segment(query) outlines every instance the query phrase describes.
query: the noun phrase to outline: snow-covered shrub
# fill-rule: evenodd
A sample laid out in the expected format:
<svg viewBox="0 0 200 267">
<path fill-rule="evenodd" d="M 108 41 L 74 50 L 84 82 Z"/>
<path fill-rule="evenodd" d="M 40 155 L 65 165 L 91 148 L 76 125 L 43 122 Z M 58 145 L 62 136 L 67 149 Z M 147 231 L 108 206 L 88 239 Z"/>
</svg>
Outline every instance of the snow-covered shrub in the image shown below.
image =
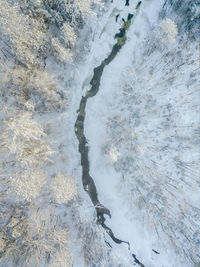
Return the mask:
<svg viewBox="0 0 200 267">
<path fill-rule="evenodd" d="M 60 173 L 58 173 L 51 183 L 51 190 L 54 201 L 55 201 L 60 204 L 67 202 L 72 199 L 73 199 L 77 192 L 75 181 L 69 176 L 68 175 L 64 175 Z"/>
</svg>

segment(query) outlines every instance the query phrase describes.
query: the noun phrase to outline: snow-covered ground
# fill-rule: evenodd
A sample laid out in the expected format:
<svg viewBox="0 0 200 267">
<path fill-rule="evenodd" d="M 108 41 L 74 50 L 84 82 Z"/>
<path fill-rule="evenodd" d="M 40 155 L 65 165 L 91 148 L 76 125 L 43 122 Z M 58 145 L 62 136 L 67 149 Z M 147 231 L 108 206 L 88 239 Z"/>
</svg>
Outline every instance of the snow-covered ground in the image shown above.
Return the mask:
<svg viewBox="0 0 200 267">
<path fill-rule="evenodd" d="M 96 96 L 88 100 L 86 111 L 85 133 L 89 146 L 90 173 L 96 184 L 100 202 L 110 209 L 113 218 L 106 218 L 106 223 L 112 230 L 117 238 L 130 242 L 131 248 L 130 253 L 125 244 L 115 245 L 107 235 L 106 240 L 113 246 L 113 250 L 119 257 L 117 266 L 131 266 L 135 264 L 131 256 L 132 251 L 146 267 L 171 267 L 196 266 L 198 259 L 199 212 L 198 208 L 199 192 L 198 141 L 194 135 L 194 130 L 198 131 L 199 116 L 198 111 L 198 104 L 199 94 L 197 90 L 198 51 L 196 42 L 191 42 L 179 32 L 174 44 L 151 50 L 153 30 L 160 21 L 159 15 L 165 1 L 144 1 L 127 34 L 127 42 L 113 61 L 105 69 L 102 76 L 100 90 Z M 108 55 L 115 41 L 113 37 L 121 25 L 121 20 L 134 10 L 136 4 L 131 1 L 130 6 L 125 7 L 123 1 L 114 1 L 107 12 L 95 26 L 94 41 L 86 64 L 84 90 L 88 90 L 93 68 L 99 65 L 104 58 Z M 179 170 L 180 162 L 185 163 L 184 170 Z M 120 16 L 116 24 L 115 17 L 119 12 Z"/>
</svg>

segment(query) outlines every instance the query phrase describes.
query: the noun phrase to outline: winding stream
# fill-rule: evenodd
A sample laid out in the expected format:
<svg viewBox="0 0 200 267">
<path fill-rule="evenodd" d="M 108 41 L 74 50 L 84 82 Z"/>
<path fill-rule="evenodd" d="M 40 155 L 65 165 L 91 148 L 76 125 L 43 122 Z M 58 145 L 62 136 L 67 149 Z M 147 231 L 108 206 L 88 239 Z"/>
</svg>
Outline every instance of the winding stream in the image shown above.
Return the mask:
<svg viewBox="0 0 200 267">
<path fill-rule="evenodd" d="M 100 83 L 101 79 L 105 66 L 109 65 L 110 63 L 116 56 L 125 43 L 126 41 L 126 33 L 130 26 L 132 20 L 135 15 L 129 13 L 127 19 L 124 23 L 123 26 L 115 36 L 117 43 L 113 47 L 111 52 L 108 57 L 104 59 L 100 65 L 94 69 L 94 73 L 92 78 L 90 82 L 91 88 L 86 94 L 86 95 L 82 97 L 79 108 L 77 112 L 78 114 L 77 119 L 75 125 L 75 133 L 79 143 L 79 151 L 81 156 L 82 176 L 82 181 L 84 189 L 88 194 L 95 208 L 97 215 L 97 223 L 101 225 L 114 242 L 118 244 L 125 243 L 128 245 L 128 249 L 130 250 L 130 246 L 129 242 L 120 240 L 121 239 L 116 238 L 114 234 L 110 228 L 105 224 L 105 219 L 104 215 L 108 215 L 111 218 L 110 210 L 101 204 L 98 198 L 97 190 L 93 179 L 90 175 L 90 170 L 89 165 L 88 154 L 89 150 L 87 140 L 84 134 L 85 111 L 87 102 L 88 99 L 94 97 L 98 92 L 100 87 Z M 135 263 L 136 263 L 140 266 L 145 267 L 137 258 L 135 254 L 132 254 Z M 139 1 L 136 7 L 137 12 L 140 6 L 141 1 Z"/>
</svg>

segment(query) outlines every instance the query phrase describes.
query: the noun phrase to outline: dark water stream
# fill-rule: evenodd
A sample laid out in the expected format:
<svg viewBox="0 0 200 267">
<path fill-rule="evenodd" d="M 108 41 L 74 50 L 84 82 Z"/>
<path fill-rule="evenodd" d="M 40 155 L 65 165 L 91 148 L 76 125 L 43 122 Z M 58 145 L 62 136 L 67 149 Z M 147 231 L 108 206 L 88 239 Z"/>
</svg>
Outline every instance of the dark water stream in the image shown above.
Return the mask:
<svg viewBox="0 0 200 267">
<path fill-rule="evenodd" d="M 128 249 L 130 250 L 129 242 L 123 241 L 115 237 L 114 233 L 112 231 L 105 223 L 105 219 L 104 215 L 108 215 L 111 219 L 111 214 L 108 208 L 107 208 L 101 204 L 98 198 L 97 190 L 93 179 L 90 175 L 88 155 L 89 150 L 87 140 L 84 134 L 84 128 L 86 104 L 88 99 L 93 97 L 99 92 L 101 78 L 105 67 L 114 59 L 126 41 L 126 33 L 130 26 L 132 18 L 134 17 L 133 14 L 128 14 L 127 21 L 124 20 L 123 26 L 115 36 L 117 43 L 113 47 L 111 52 L 107 58 L 103 60 L 101 64 L 98 67 L 94 68 L 94 73 L 92 78 L 90 82 L 91 88 L 86 94 L 81 100 L 77 118 L 75 125 L 75 133 L 79 143 L 79 151 L 81 156 L 82 176 L 82 181 L 84 189 L 88 194 L 96 210 L 97 216 L 97 223 L 101 225 L 114 242 L 118 244 L 125 243 L 128 245 Z M 136 254 L 131 254 L 135 262 L 136 263 L 143 267 L 145 266 L 137 259 Z"/>
</svg>

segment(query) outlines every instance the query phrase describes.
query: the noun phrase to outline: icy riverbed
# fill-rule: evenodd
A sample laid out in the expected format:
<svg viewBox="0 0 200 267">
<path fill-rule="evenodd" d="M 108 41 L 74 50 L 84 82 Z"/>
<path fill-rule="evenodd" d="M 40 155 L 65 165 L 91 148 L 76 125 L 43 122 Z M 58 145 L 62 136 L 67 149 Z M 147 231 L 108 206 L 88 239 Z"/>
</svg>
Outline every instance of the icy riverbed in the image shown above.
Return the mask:
<svg viewBox="0 0 200 267">
<path fill-rule="evenodd" d="M 174 245 L 169 241 L 166 233 L 160 234 L 156 233 L 156 227 L 152 226 L 150 222 L 146 222 L 144 213 L 148 210 L 142 209 L 136 213 L 136 209 L 128 198 L 130 193 L 128 189 L 123 190 L 124 172 L 116 171 L 115 165 L 110 163 L 103 153 L 103 149 L 109 137 L 107 133 L 106 126 L 107 120 L 111 117 L 120 113 L 122 117 L 127 115 L 127 111 L 123 109 L 123 104 L 120 108 L 120 98 L 123 92 L 119 85 L 123 86 L 122 79 L 126 79 L 126 74 L 125 69 L 128 73 L 134 57 L 135 50 L 137 55 L 142 62 L 142 53 L 143 43 L 148 34 L 159 21 L 159 14 L 164 3 L 163 1 L 148 1 L 143 3 L 139 14 L 135 19 L 127 35 L 128 39 L 124 47 L 113 61 L 105 69 L 102 76 L 100 90 L 94 98 L 88 100 L 88 104 L 86 108 L 86 112 L 85 135 L 88 141 L 89 151 L 90 173 L 93 178 L 96 185 L 100 201 L 110 209 L 112 215 L 111 219 L 107 218 L 106 221 L 108 225 L 119 239 L 130 242 L 131 250 L 145 266 L 163 266 L 167 267 L 176 266 L 192 266 L 187 254 L 186 255 L 182 254 L 180 247 L 176 248 L 176 244 Z M 94 42 L 91 53 L 93 59 L 97 66 L 103 55 L 108 53 L 114 41 L 113 35 L 116 31 L 117 24 L 114 19 L 114 15 L 111 15 L 104 27 L 100 38 Z M 126 258 L 127 262 L 122 261 L 122 266 L 132 266 L 133 262 L 128 259 L 130 257 L 125 244 L 115 245 L 107 236 L 106 240 L 112 245 L 114 251 L 121 256 L 122 259 Z M 129 7 L 125 7 L 117 1 L 117 5 L 113 9 L 112 14 L 116 14 L 114 10 L 124 10 L 120 13 L 121 18 L 134 7 L 133 2 Z M 162 72 L 157 74 L 155 79 L 162 79 Z M 118 156 L 118 152 L 114 150 L 114 161 Z M 194 195 L 195 204 L 197 191 L 191 190 Z M 190 71 L 194 70 L 196 66 L 194 62 L 192 68 L 188 67 Z M 198 117 L 195 114 L 195 125 L 198 121 Z M 170 98 L 164 102 L 170 103 Z M 181 73 L 178 68 L 177 74 Z M 134 191 L 132 191 L 133 197 L 134 200 Z M 187 67 L 183 71 L 187 72 Z M 175 97 L 178 92 L 174 92 Z M 178 64 L 175 60 L 174 65 Z M 85 90 L 89 89 L 86 85 Z M 131 177 L 132 173 L 127 175 Z M 180 228 L 178 232 L 183 231 Z M 167 70 L 163 69 L 163 73 Z M 89 70 L 88 75 L 91 75 Z M 178 76 L 177 80 L 181 79 Z M 160 220 L 165 219 L 161 217 Z"/>
<path fill-rule="evenodd" d="M 181 128 L 192 122 L 194 128 L 198 126 L 199 119 L 197 109 L 190 106 L 196 106 L 194 98 L 189 96 L 188 101 L 192 105 L 186 105 L 187 101 L 182 103 L 182 94 L 188 95 L 184 85 L 190 83 L 192 72 L 198 71 L 197 56 L 198 51 L 196 44 L 185 41 L 183 33 L 179 33 L 177 43 L 158 52 L 154 51 L 153 56 L 148 50 L 148 41 L 149 35 L 154 34 L 153 30 L 162 18 L 162 11 L 166 4 L 162 1 L 144 1 L 138 14 L 132 23 L 127 35 L 127 42 L 116 57 L 104 70 L 101 80 L 100 90 L 96 96 L 88 100 L 85 119 L 85 135 L 88 142 L 89 151 L 90 173 L 95 183 L 100 202 L 108 208 L 112 215 L 111 220 L 106 216 L 106 223 L 112 230 L 117 238 L 130 242 L 130 252 L 126 244 L 117 245 L 105 234 L 105 239 L 112 247 L 110 257 L 115 258 L 114 265 L 105 259 L 105 266 L 131 266 L 135 264 L 131 256 L 133 252 L 144 265 L 150 267 L 195 266 L 198 258 L 198 237 L 194 240 L 191 233 L 190 242 L 184 242 L 185 234 L 189 241 L 188 233 L 191 223 L 187 216 L 183 220 L 183 225 L 178 224 L 183 212 L 181 205 L 185 207 L 194 219 L 195 225 L 193 230 L 198 236 L 198 220 L 199 212 L 195 209 L 197 205 L 199 184 L 198 175 L 188 181 L 190 190 L 184 183 L 180 184 L 180 180 L 188 177 L 178 175 L 178 167 L 173 165 L 173 159 L 179 154 L 164 153 L 155 149 L 151 155 L 151 148 L 157 143 L 162 147 L 167 147 L 162 142 L 163 137 L 172 142 L 177 151 L 185 150 L 179 142 L 172 139 L 173 130 L 177 125 L 171 125 L 171 132 L 163 134 L 159 124 L 164 125 L 165 119 L 169 114 L 160 115 L 162 106 L 174 105 L 177 118 L 185 111 L 185 116 L 178 122 Z M 122 19 L 136 7 L 135 2 L 126 7 L 121 1 L 114 1 L 107 12 L 95 25 L 93 40 L 87 63 L 87 68 L 84 64 L 78 73 L 82 78 L 82 92 L 83 96 L 90 88 L 89 82 L 94 68 L 100 65 L 103 59 L 107 57 L 115 43 L 114 36 L 117 31 L 122 25 Z M 132 138 L 128 133 L 131 127 L 132 135 L 139 134 L 138 141 L 134 141 L 142 156 L 133 153 L 131 144 L 128 154 L 132 153 L 132 158 L 127 161 L 127 148 L 123 149 L 123 144 L 117 147 L 121 141 L 119 136 L 118 141 L 113 141 L 117 132 L 115 128 L 107 128 L 108 121 L 117 116 L 122 118 L 124 134 L 122 138 Z M 148 207 L 141 203 L 142 193 L 138 205 L 138 191 L 143 187 L 151 193 L 156 189 L 154 184 L 160 184 L 160 179 L 164 181 L 162 187 L 165 192 L 166 183 L 170 183 L 176 190 L 167 191 L 174 197 L 163 195 L 161 201 L 165 200 L 166 206 L 156 197 L 151 198 Z M 134 123 L 137 110 L 130 111 L 129 105 L 135 106 L 137 101 L 146 105 L 146 98 L 151 99 L 150 109 L 146 111 L 144 105 L 139 129 Z M 140 178 L 144 176 L 143 184 L 139 190 L 134 178 L 138 183 L 138 172 L 133 169 L 137 162 L 151 169 L 149 176 L 144 172 Z M 184 161 L 196 162 L 198 151 L 188 144 L 189 148 L 185 153 Z M 154 169 L 155 175 L 151 173 L 155 165 L 149 165 L 150 160 L 164 166 L 160 169 Z M 158 205 L 160 209 L 164 210 L 162 218 L 161 213 L 153 213 L 151 207 Z M 133 94 L 133 99 L 126 103 L 123 97 L 124 93 Z M 106 155 L 104 145 L 112 147 L 112 143 L 117 146 Z M 194 81 L 190 87 L 191 92 L 195 91 L 198 79 Z M 168 176 L 171 169 L 173 183 L 170 179 L 165 181 L 162 177 Z M 177 56 L 167 63 L 167 60 L 175 50 Z M 150 74 L 150 70 L 161 63 L 154 74 Z M 84 210 L 83 214 L 92 215 L 94 210 L 90 207 L 88 213 Z M 155 102 L 160 103 L 156 106 L 158 114 L 152 109 Z M 172 217 L 166 218 L 169 209 L 173 212 Z M 141 67 L 140 77 L 136 76 L 136 70 Z M 149 94 L 148 88 L 155 88 L 157 89 Z M 150 199 L 144 194 L 144 204 Z M 133 92 L 124 90 L 128 85 Z M 191 61 L 185 66 L 183 66 L 189 57 Z M 175 81 L 175 86 L 170 83 L 172 77 Z M 193 133 L 184 130 L 186 136 Z M 187 208 L 188 200 L 193 208 Z M 180 49 L 182 53 L 181 58 L 177 55 Z M 180 198 L 180 189 L 185 193 Z M 145 137 L 144 132 L 149 134 L 149 139 Z M 190 53 L 193 49 L 194 52 L 192 58 Z M 151 117 L 152 112 L 158 115 Z M 117 121 L 116 129 L 121 122 Z M 156 137 L 150 133 L 156 132 Z M 144 183 L 148 183 L 148 190 Z M 181 242 L 185 243 L 182 249 Z M 117 22 L 115 17 L 119 14 Z M 83 190 L 81 195 L 85 198 Z M 171 87 L 171 92 L 166 90 Z M 184 48 L 187 43 L 188 49 Z M 106 244 L 100 243 L 101 247 Z M 174 13 L 172 18 L 176 19 Z M 163 19 L 169 16 L 164 15 Z M 192 194 L 192 199 L 188 196 Z M 103 266 L 101 262 L 99 266 Z"/>
</svg>

